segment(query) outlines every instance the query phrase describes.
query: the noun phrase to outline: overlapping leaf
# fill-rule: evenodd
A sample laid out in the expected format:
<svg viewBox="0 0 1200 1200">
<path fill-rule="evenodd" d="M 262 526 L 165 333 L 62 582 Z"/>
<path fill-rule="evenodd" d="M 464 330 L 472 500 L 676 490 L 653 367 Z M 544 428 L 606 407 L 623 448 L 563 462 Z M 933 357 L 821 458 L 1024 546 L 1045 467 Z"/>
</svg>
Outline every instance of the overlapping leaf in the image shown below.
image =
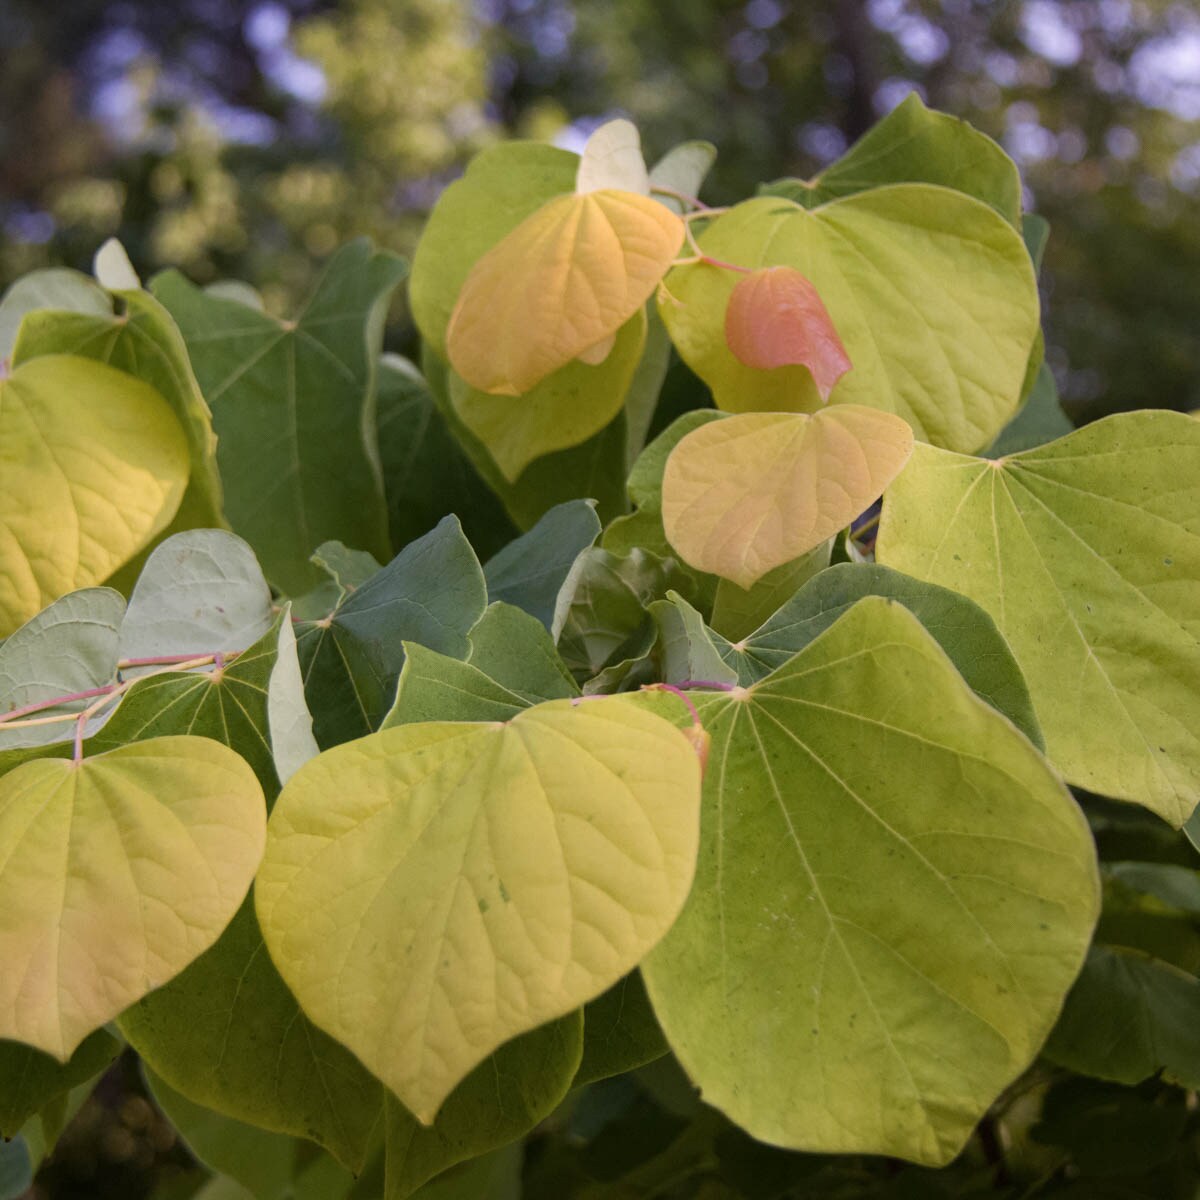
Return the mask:
<svg viewBox="0 0 1200 1200">
<path fill-rule="evenodd" d="M 150 991 L 166 982 L 215 942 L 247 892 L 263 849 L 265 814 L 261 788 L 245 761 L 218 742 L 194 737 L 172 737 L 128 745 L 78 763 L 50 760 L 27 762 L 0 778 L 0 842 L 8 849 L 0 868 L 0 952 L 7 967 L 0 982 L 0 1033 L 67 1061 L 84 1038 Z"/>
<path fill-rule="evenodd" d="M 505 725 L 444 723 L 401 725 L 323 754 L 295 775 L 274 808 L 268 852 L 256 888 L 259 915 L 272 957 L 311 1019 L 354 1050 L 420 1120 L 431 1122 L 449 1093 L 473 1067 L 505 1041 L 590 1000 L 625 974 L 670 926 L 690 886 L 696 844 L 699 763 L 688 741 L 660 719 L 616 703 L 555 701 L 522 712 Z"/>
<path fill-rule="evenodd" d="M 687 564 L 748 588 L 768 572 L 811 551 L 845 527 L 880 495 L 906 462 L 912 450 L 912 432 L 902 419 L 874 409 L 841 405 L 811 415 L 780 413 L 743 414 L 693 430 L 675 447 L 667 461 L 662 486 L 662 516 L 667 540 Z"/>
<path fill-rule="evenodd" d="M 383 315 L 391 292 L 406 270 L 402 261 L 359 240 L 343 248 L 329 263 L 311 298 L 293 321 L 282 321 L 243 304 L 204 293 L 173 272 L 157 278 L 153 292 L 179 324 L 200 386 L 212 409 L 228 522 L 254 549 L 268 578 L 287 593 L 300 595 L 320 579 L 308 557 L 319 544 L 332 538 L 387 559 L 387 516 L 375 440 L 375 374 L 381 348 Z"/>
<path fill-rule="evenodd" d="M 1148 411 L 1107 418 L 1048 445 L 990 463 L 919 446 L 908 468 L 888 491 L 876 552 L 880 562 L 967 595 L 988 611 L 1007 640 L 1026 678 L 1051 759 L 1070 781 L 1102 794 L 1143 803 L 1177 826 L 1189 816 L 1200 797 L 1200 737 L 1195 720 L 1200 696 L 1200 426 L 1181 414 Z"/>
<path fill-rule="evenodd" d="M 189 475 L 187 446 L 179 424 L 160 395 L 141 381 L 97 362 L 57 354 L 29 361 L 0 383 L 0 615 L 0 636 L 5 636 L 64 593 L 103 582 L 171 521 L 180 503 Z"/>
<path fill-rule="evenodd" d="M 707 1100 L 760 1140 L 799 1149 L 885 1153 L 936 1165 L 952 1159 L 996 1095 L 1027 1067 L 1049 1031 L 1085 954 L 1099 905 L 1095 859 L 1088 827 L 1063 786 L 1029 742 L 969 690 L 935 642 L 905 608 L 881 598 L 863 599 L 800 654 L 749 689 L 696 697 L 712 744 L 705 786 L 702 845 L 695 887 L 677 924 L 642 965 L 651 999 L 672 1048 Z"/>
<path fill-rule="evenodd" d="M 1020 404 L 1026 365 L 1039 329 L 1039 305 L 1034 271 L 1018 231 L 984 203 L 940 186 L 902 183 L 856 193 L 809 210 L 785 199 L 766 196 L 743 202 L 711 222 L 697 241 L 707 256 L 745 268 L 792 266 L 812 282 L 833 321 L 853 367 L 834 387 L 831 402 L 867 405 L 900 415 L 922 440 L 961 451 L 975 451 L 990 443 Z M 822 403 L 807 367 L 783 366 L 765 372 L 741 364 L 724 342 L 725 313 L 740 274 L 703 261 L 672 270 L 658 305 L 680 355 L 712 389 L 718 407 L 730 410 L 816 411 Z"/>
</svg>

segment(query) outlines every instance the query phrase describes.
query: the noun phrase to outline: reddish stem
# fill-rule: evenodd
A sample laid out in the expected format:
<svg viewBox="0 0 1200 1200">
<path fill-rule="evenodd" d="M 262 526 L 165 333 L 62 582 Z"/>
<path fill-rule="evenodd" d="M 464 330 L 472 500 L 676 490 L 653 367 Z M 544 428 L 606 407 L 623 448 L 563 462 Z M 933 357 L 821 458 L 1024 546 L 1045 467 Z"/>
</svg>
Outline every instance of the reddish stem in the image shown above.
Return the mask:
<svg viewBox="0 0 1200 1200">
<path fill-rule="evenodd" d="M 92 698 L 108 694 L 118 685 L 110 684 L 99 687 L 32 703 L 0 714 L 0 725 L 7 721 L 50 708 L 56 707 L 70 702 Z"/>
<path fill-rule="evenodd" d="M 73 762 L 77 764 L 81 762 L 83 757 L 83 740 L 85 728 L 89 714 L 86 710 L 76 721 L 73 750 Z"/>
</svg>

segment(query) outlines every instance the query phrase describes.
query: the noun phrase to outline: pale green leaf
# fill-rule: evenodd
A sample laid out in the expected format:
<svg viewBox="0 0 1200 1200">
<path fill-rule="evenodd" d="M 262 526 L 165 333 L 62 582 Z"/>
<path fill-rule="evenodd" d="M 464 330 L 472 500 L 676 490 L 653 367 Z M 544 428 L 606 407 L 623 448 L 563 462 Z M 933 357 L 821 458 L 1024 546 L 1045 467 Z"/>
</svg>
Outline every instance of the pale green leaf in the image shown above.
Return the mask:
<svg viewBox="0 0 1200 1200">
<path fill-rule="evenodd" d="M 860 192 L 808 210 L 786 199 L 764 196 L 744 202 L 714 219 L 697 239 L 703 254 L 749 269 L 782 265 L 797 269 L 816 287 L 853 365 L 832 390 L 831 403 L 863 405 L 889 411 L 906 420 L 920 439 L 961 451 L 975 451 L 990 443 L 1019 407 L 1027 362 L 1039 331 L 1039 301 L 1033 268 L 1019 233 L 990 207 L 964 194 L 931 185 L 902 183 Z M 733 411 L 817 412 L 822 402 L 807 367 L 791 365 L 760 371 L 740 363 L 724 342 L 724 321 L 730 295 L 742 275 L 701 261 L 671 271 L 658 306 L 680 355 L 712 390 L 718 407 Z"/>
<path fill-rule="evenodd" d="M 246 649 L 261 638 L 273 624 L 271 592 L 252 549 L 242 539 L 227 531 L 207 529 L 179 533 L 160 543 L 148 558 L 131 595 L 120 633 L 120 654 L 122 659 L 172 655 L 199 655 Z"/>
<path fill-rule="evenodd" d="M 24 363 L 0 384 L 0 636 L 5 636 L 66 592 L 103 582 L 169 523 L 178 509 L 188 478 L 188 453 L 181 427 L 160 395 L 146 384 L 102 364 L 71 356 L 48 356 Z"/>
<path fill-rule="evenodd" d="M 307 705 L 290 610 L 286 606 L 280 618 L 276 660 L 268 679 L 267 712 L 272 755 L 278 780 L 283 784 L 306 762 L 319 752 L 313 729 L 312 717 Z"/>
<path fill-rule="evenodd" d="M 375 434 L 375 377 L 381 346 L 383 320 L 391 293 L 406 271 L 403 261 L 360 240 L 345 246 L 331 259 L 308 302 L 293 320 L 281 321 L 239 303 L 205 294 L 172 271 L 155 279 L 154 291 L 180 327 L 201 389 L 212 408 L 227 517 L 233 529 L 251 544 L 271 582 L 289 594 L 301 594 L 321 578 L 308 558 L 319 544 L 333 538 L 387 559 L 387 519 Z"/>
<path fill-rule="evenodd" d="M 799 1150 L 886 1154 L 938 1165 L 954 1158 L 991 1102 L 1031 1064 L 1083 960 L 1099 907 L 1095 853 L 1086 823 L 1063 785 L 1030 743 L 968 689 L 942 651 L 906 608 L 883 599 L 865 598 L 788 663 L 746 690 L 693 695 L 712 741 L 705 785 L 702 846 L 695 884 L 679 921 L 641 966 L 654 1007 L 672 1048 L 706 1099 L 759 1140 Z"/>
<path fill-rule="evenodd" d="M 680 143 L 670 149 L 650 170 L 649 177 L 652 194 L 655 188 L 670 189 L 668 194 L 659 194 L 655 197 L 674 211 L 682 213 L 684 209 L 684 202 L 669 193 L 676 193 L 689 199 L 697 199 L 703 183 L 717 156 L 717 150 L 711 143 L 697 140 Z"/>
<path fill-rule="evenodd" d="M 510 1038 L 579 1007 L 628 972 L 671 925 L 690 886 L 696 844 L 699 762 L 689 742 L 663 720 L 611 700 L 576 704 L 563 699 L 525 710 L 506 724 L 435 723 L 398 726 L 326 752 L 302 768 L 283 791 L 272 814 L 268 850 L 255 888 L 259 917 L 275 964 L 312 1019 L 355 1052 L 421 1121 L 431 1123 L 450 1092 L 475 1066 Z"/>
<path fill-rule="evenodd" d="M 0 359 L 11 359 L 22 321 L 28 313 L 41 310 L 60 310 L 106 316 L 112 312 L 108 295 L 90 278 L 81 272 L 64 268 L 49 268 L 29 273 L 19 278 L 6 290 L 0 303 Z"/>
<path fill-rule="evenodd" d="M 1179 413 L 1145 411 L 1107 418 L 1042 447 L 989 463 L 922 446 L 887 494 L 876 552 L 880 562 L 971 597 L 993 617 L 1025 676 L 1050 757 L 1070 782 L 1108 796 L 1143 803 L 1178 827 L 1200 799 L 1200 590 L 1200 425 Z"/>
<path fill-rule="evenodd" d="M 216 941 L 247 892 L 262 853 L 266 812 L 261 788 L 246 762 L 223 745 L 197 737 L 170 737 L 130 745 L 78 762 L 44 760 L 25 763 L 0 778 L 0 841 L 9 851 L 0 869 L 0 956 L 9 968 L 0 983 L 0 1033 L 67 1061 L 84 1038 L 150 991 L 168 981 Z"/>
<path fill-rule="evenodd" d="M 100 286 L 110 291 L 135 290 L 142 287 L 141 281 L 134 268 L 124 247 L 118 239 L 110 237 L 98 248 L 93 261 L 93 273 Z"/>
<path fill-rule="evenodd" d="M 581 193 L 606 189 L 614 189 L 649 195 L 650 181 L 641 149 L 640 135 L 635 125 L 626 119 L 615 119 L 600 125 L 588 138 L 581 155 L 576 177 L 576 191 Z"/>
<path fill-rule="evenodd" d="M 119 593 L 107 588 L 92 588 L 69 593 L 38 613 L 0 644 L 0 714 L 61 697 L 100 688 L 115 681 L 118 658 L 118 637 L 126 603 Z M 72 725 L 46 725 L 7 730 L 0 722 L 0 751 L 33 746 L 73 735 Z M 57 711 L 79 710 L 89 701 L 85 699 L 66 706 L 58 706 Z"/>
</svg>

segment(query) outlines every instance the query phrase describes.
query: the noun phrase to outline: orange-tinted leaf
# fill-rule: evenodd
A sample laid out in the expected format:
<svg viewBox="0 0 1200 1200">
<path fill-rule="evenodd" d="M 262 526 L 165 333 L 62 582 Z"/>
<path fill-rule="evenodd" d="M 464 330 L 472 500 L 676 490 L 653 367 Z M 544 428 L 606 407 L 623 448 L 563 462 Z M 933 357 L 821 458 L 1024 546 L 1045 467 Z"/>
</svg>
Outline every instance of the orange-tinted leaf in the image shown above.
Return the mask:
<svg viewBox="0 0 1200 1200">
<path fill-rule="evenodd" d="M 912 429 L 896 415 L 858 405 L 836 405 L 815 414 L 746 413 L 701 426 L 682 438 L 667 460 L 662 489 L 663 523 L 670 544 L 687 564 L 747 588 L 772 569 L 801 556 L 841 530 L 874 501 L 902 469 L 913 449 Z"/>
<path fill-rule="evenodd" d="M 447 350 L 452 366 L 472 387 L 495 394 L 520 396 L 546 377 L 605 341 L 647 301 L 676 254 L 684 236 L 682 219 L 646 196 L 612 189 L 555 197 L 520 224 L 475 263 L 461 291 L 447 330 Z"/>
<path fill-rule="evenodd" d="M 817 289 L 801 272 L 786 265 L 759 269 L 745 276 L 731 292 L 725 316 L 725 339 L 732 353 L 745 365 L 759 369 L 768 369 L 799 364 L 808 368 L 823 400 L 827 400 L 835 384 L 853 365 Z"/>
</svg>

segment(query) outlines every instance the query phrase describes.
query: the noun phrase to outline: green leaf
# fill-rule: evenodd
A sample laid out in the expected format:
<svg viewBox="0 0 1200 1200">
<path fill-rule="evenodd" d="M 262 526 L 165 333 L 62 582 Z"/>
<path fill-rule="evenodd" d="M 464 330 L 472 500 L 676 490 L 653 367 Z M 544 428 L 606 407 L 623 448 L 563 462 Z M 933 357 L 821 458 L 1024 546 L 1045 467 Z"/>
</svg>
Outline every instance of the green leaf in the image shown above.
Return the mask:
<svg viewBox="0 0 1200 1200">
<path fill-rule="evenodd" d="M 24 1138 L 17 1138 L 10 1142 L 0 1143 L 0 1200 L 19 1200 L 27 1194 L 33 1182 L 33 1168 L 29 1148 Z"/>
<path fill-rule="evenodd" d="M 290 610 L 286 606 L 279 620 L 276 661 L 271 670 L 267 691 L 267 711 L 270 745 L 276 773 L 281 784 L 285 784 L 300 767 L 319 752 L 313 729 L 313 720 L 307 705 Z"/>
<path fill-rule="evenodd" d="M 310 560 L 328 575 L 339 589 L 339 603 L 351 592 L 361 586 L 381 570 L 383 566 L 369 553 L 350 548 L 335 540 L 322 543 L 310 556 Z"/>
<path fill-rule="evenodd" d="M 579 691 L 570 673 L 562 661 L 547 630 L 535 617 L 509 604 L 497 601 L 491 604 L 469 634 L 471 649 L 467 661 L 503 686 L 532 703 L 578 695 Z"/>
<path fill-rule="evenodd" d="M 17 363 L 44 355 L 65 353 L 100 361 L 144 381 L 165 399 L 179 421 L 187 440 L 191 473 L 178 513 L 166 532 L 198 527 L 224 526 L 223 491 L 217 463 L 212 416 L 193 373 L 183 338 L 167 310 L 149 292 L 131 289 L 107 294 L 102 310 L 66 304 L 71 311 L 36 312 L 24 322 L 14 354 Z M 121 309 L 119 316 L 111 312 L 114 299 Z"/>
<path fill-rule="evenodd" d="M 625 1073 L 660 1058 L 668 1052 L 668 1047 L 651 1005 L 640 973 L 635 970 L 585 1006 L 583 1056 L 572 1083 L 577 1088 L 592 1082 Z"/>
<path fill-rule="evenodd" d="M 534 527 L 501 550 L 483 566 L 490 601 L 503 601 L 521 608 L 541 621 L 547 629 L 551 628 L 559 593 L 576 558 L 596 541 L 601 529 L 593 501 L 573 500 L 550 509 Z"/>
<path fill-rule="evenodd" d="M 435 723 L 398 726 L 325 752 L 292 778 L 272 813 L 268 851 L 255 888 L 259 916 L 275 965 L 314 1021 L 353 1050 L 422 1122 L 431 1122 L 449 1093 L 477 1064 L 510 1038 L 575 1009 L 627 973 L 670 926 L 690 886 L 695 848 L 700 765 L 690 743 L 663 720 L 613 701 L 579 704 L 563 699 L 524 710 L 506 724 Z"/>
<path fill-rule="evenodd" d="M 120 594 L 108 588 L 92 588 L 69 593 L 38 613 L 0 644 L 0 714 L 30 705 L 98 688 L 116 681 L 119 631 L 126 604 Z M 35 746 L 74 734 L 72 725 L 45 725 L 7 730 L 0 722 L 0 751 Z M 59 707 L 55 711 L 74 711 L 85 707 L 87 699 Z"/>
<path fill-rule="evenodd" d="M 111 303 L 106 293 L 94 280 L 81 272 L 63 268 L 50 268 L 29 273 L 16 280 L 5 292 L 0 304 L 0 359 L 11 359 L 23 320 L 29 313 L 41 310 L 61 310 L 103 316 L 111 314 Z"/>
<path fill-rule="evenodd" d="M 703 183 L 717 157 L 717 148 L 707 141 L 694 140 L 676 144 L 650 169 L 649 178 L 651 189 L 663 187 L 691 199 L 698 198 Z M 655 194 L 655 198 L 674 211 L 682 213 L 685 206 L 680 200 L 670 195 Z"/>
<path fill-rule="evenodd" d="M 1032 745 L 966 687 L 940 648 L 905 607 L 880 598 L 866 598 L 771 676 L 731 693 L 692 693 L 712 741 L 705 787 L 701 854 L 691 897 L 670 933 L 641 965 L 649 994 L 668 1041 L 705 1098 L 758 1139 L 800 1150 L 889 1154 L 937 1165 L 952 1159 L 995 1097 L 1029 1065 L 1048 1032 L 1083 959 L 1099 906 L 1095 856 L 1087 826 L 1068 793 Z"/>
<path fill-rule="evenodd" d="M 1027 400 L 1015 417 L 1008 423 L 984 453 L 986 457 L 994 459 L 1042 445 L 1072 432 L 1074 425 L 1061 407 L 1053 375 L 1048 366 L 1042 362 L 1037 372 L 1034 384 Z"/>
<path fill-rule="evenodd" d="M 423 1183 L 449 1167 L 505 1145 L 525 1135 L 552 1113 L 568 1092 L 582 1055 L 584 1024 L 578 1011 L 508 1042 L 471 1072 L 450 1094 L 432 1126 L 422 1125 L 390 1095 L 386 1107 L 386 1181 L 384 1200 L 405 1200 Z M 460 1195 L 474 1197 L 478 1194 L 472 1191 Z"/>
<path fill-rule="evenodd" d="M 1043 1053 L 1052 1061 L 1084 1075 L 1134 1085 L 1162 1070 L 1170 1080 L 1190 1089 L 1200 1086 L 1200 984 L 1196 977 L 1138 950 L 1118 946 L 1094 945 Z"/>
<path fill-rule="evenodd" d="M 196 1104 L 147 1069 L 146 1082 L 155 1101 L 197 1159 L 215 1171 L 235 1179 L 245 1187 L 256 1200 L 291 1200 L 293 1179 L 296 1172 L 297 1139 L 244 1123 Z M 351 1178 L 347 1172 L 345 1183 L 348 1188 Z"/>
<path fill-rule="evenodd" d="M 0 1042 L 0 1137 L 11 1139 L 35 1115 L 70 1090 L 97 1077 L 117 1055 L 122 1045 L 109 1033 L 101 1028 L 87 1037 L 65 1064 L 27 1045 L 10 1041 Z"/>
<path fill-rule="evenodd" d="M 615 334 L 614 344 L 601 361 L 593 364 L 576 358 L 520 394 L 495 395 L 470 386 L 451 369 L 447 375 L 450 401 L 459 420 L 485 447 L 507 482 L 514 484 L 532 461 L 554 452 L 582 444 L 610 424 L 622 410 L 646 344 L 647 320 L 645 309 L 641 307 Z"/>
<path fill-rule="evenodd" d="M 724 637 L 736 641 L 746 638 L 773 614 L 809 580 L 829 566 L 833 545 L 832 538 L 806 553 L 769 571 L 747 590 L 730 580 L 719 579 L 713 598 L 711 624 L 713 629 Z"/>
<path fill-rule="evenodd" d="M 379 363 L 377 428 L 392 546 L 398 549 L 427 532 L 452 511 L 458 515 L 469 538 L 481 555 L 493 552 L 512 538 L 516 531 L 489 489 L 448 429 L 425 380 L 414 364 L 395 354 L 385 353 Z"/>
<path fill-rule="evenodd" d="M 927 183 L 959 191 L 989 205 L 1017 229 L 1021 226 L 1021 179 L 1016 165 L 996 142 L 956 117 L 926 108 L 916 91 L 909 94 L 900 104 L 878 122 L 839 159 L 809 182 L 786 179 L 762 187 L 759 194 L 783 196 L 811 208 L 864 191 L 898 183 Z"/>
<path fill-rule="evenodd" d="M 550 454 L 531 462 L 514 483 L 507 481 L 482 442 L 460 421 L 450 400 L 446 365 L 427 349 L 421 363 L 439 413 L 476 470 L 501 501 L 508 516 L 519 529 L 528 529 L 554 505 L 581 497 L 595 500 L 602 523 L 625 510 L 623 479 L 626 468 L 627 447 L 631 437 L 631 410 L 643 402 L 636 377 L 626 405 L 611 423 L 582 444 Z"/>
<path fill-rule="evenodd" d="M 197 737 L 170 737 L 125 746 L 78 763 L 50 760 L 27 762 L 0 778 L 0 841 L 8 850 L 0 869 L 0 956 L 8 968 L 0 983 L 0 1036 L 27 1043 L 66 1062 L 85 1038 L 152 989 L 168 981 L 216 941 L 247 892 L 262 852 L 266 814 L 260 786 L 245 761 L 221 744 Z"/>
<path fill-rule="evenodd" d="M 0 529 L 4 532 L 0 563 L 0 636 L 6 636 L 62 594 L 103 582 L 173 519 L 188 480 L 187 450 L 181 429 L 160 395 L 141 381 L 96 362 L 57 354 L 26 362 L 0 383 Z"/>
<path fill-rule="evenodd" d="M 301 594 L 321 578 L 308 557 L 320 543 L 334 538 L 384 559 L 388 557 L 387 521 L 375 435 L 375 379 L 387 302 L 406 270 L 403 261 L 360 240 L 345 246 L 331 259 L 311 298 L 293 321 L 282 321 L 239 303 L 205 294 L 172 271 L 155 279 L 154 292 L 181 328 L 200 387 L 212 408 L 227 515 L 232 528 L 251 544 L 271 582 L 289 594 Z"/>
<path fill-rule="evenodd" d="M 1178 827 L 1200 799 L 1200 641 L 1200 424 L 1181 414 L 1146 411 L 1107 418 L 1040 448 L 988 463 L 921 446 L 887 494 L 876 552 L 879 561 L 966 595 L 987 610 L 1008 642 L 1026 678 L 1051 759 L 1071 783 L 1111 797 L 1141 802 Z"/>
<path fill-rule="evenodd" d="M 669 591 L 665 599 L 652 602 L 648 608 L 658 627 L 663 681 L 675 686 L 695 681 L 732 685 L 739 682 L 737 672 L 723 660 L 712 632 L 705 624 L 702 615 L 675 591 Z M 721 637 L 720 644 L 728 650 L 730 645 Z"/>
<path fill-rule="evenodd" d="M 966 195 L 930 185 L 903 183 L 854 194 L 809 211 L 782 198 L 761 197 L 743 202 L 712 221 L 697 240 L 704 254 L 745 268 L 791 265 L 814 283 L 853 365 L 832 390 L 831 403 L 876 407 L 903 417 L 920 439 L 961 451 L 975 451 L 990 443 L 1019 406 L 1027 361 L 1039 330 L 1039 304 L 1035 274 L 1019 233 L 990 207 Z M 822 401 L 806 366 L 784 366 L 764 371 L 743 365 L 725 344 L 724 323 L 729 297 L 742 275 L 701 262 L 678 267 L 669 274 L 658 307 L 681 357 L 712 389 L 717 406 L 732 411 L 819 412 Z"/>
<path fill-rule="evenodd" d="M 399 679 L 395 701 L 382 722 L 381 729 L 419 722 L 444 721 L 482 721 L 505 722 L 530 706 L 529 701 L 499 684 L 478 668 L 412 643 L 405 643 L 406 658 Z"/>
<path fill-rule="evenodd" d="M 386 712 L 404 660 L 403 641 L 411 641 L 460 659 L 468 652 L 467 633 L 485 610 L 486 590 L 482 570 L 456 518 L 452 516 L 444 518 L 433 531 L 409 545 L 386 567 L 348 596 L 326 619 L 298 624 L 296 631 L 298 650 L 317 743 L 326 748 L 374 730 Z"/>
<path fill-rule="evenodd" d="M 273 624 L 271 593 L 253 551 L 242 539 L 226 531 L 206 529 L 179 533 L 160 543 L 147 560 L 132 593 L 120 633 L 121 659 L 244 650 L 264 636 Z"/>
<path fill-rule="evenodd" d="M 1040 748 L 1044 745 L 1026 683 L 1009 648 L 988 614 L 972 601 L 948 589 L 927 584 L 880 565 L 840 563 L 812 578 L 765 623 L 735 646 L 718 637 L 717 649 L 724 661 L 737 672 L 737 681 L 745 686 L 762 679 L 808 645 L 864 596 L 881 596 L 901 602 L 931 634 L 971 688 L 992 707 L 1007 717 Z"/>
<path fill-rule="evenodd" d="M 623 659 L 644 655 L 654 640 L 654 624 L 646 606 L 680 584 L 680 573 L 673 562 L 636 548 L 623 557 L 602 549 L 590 548 L 579 555 L 562 589 L 554 623 L 559 652 L 569 669 L 588 677 Z"/>
<path fill-rule="evenodd" d="M 440 196 L 424 228 L 414 259 L 408 294 L 414 318 L 423 338 L 443 362 L 447 361 L 445 334 L 451 314 L 472 266 L 487 251 L 553 196 L 574 191 L 580 156 L 545 144 L 509 140 L 490 147 L 473 157 L 463 177 L 449 186 Z"/>
<path fill-rule="evenodd" d="M 121 1015 L 121 1030 L 151 1069 L 190 1100 L 236 1119 L 278 1133 L 306 1137 L 323 1146 L 351 1171 L 361 1171 L 382 1109 L 383 1091 L 379 1084 L 348 1050 L 312 1025 L 276 971 L 264 945 L 252 898 L 248 898 L 216 945 L 164 988 L 157 990 Z"/>
</svg>

